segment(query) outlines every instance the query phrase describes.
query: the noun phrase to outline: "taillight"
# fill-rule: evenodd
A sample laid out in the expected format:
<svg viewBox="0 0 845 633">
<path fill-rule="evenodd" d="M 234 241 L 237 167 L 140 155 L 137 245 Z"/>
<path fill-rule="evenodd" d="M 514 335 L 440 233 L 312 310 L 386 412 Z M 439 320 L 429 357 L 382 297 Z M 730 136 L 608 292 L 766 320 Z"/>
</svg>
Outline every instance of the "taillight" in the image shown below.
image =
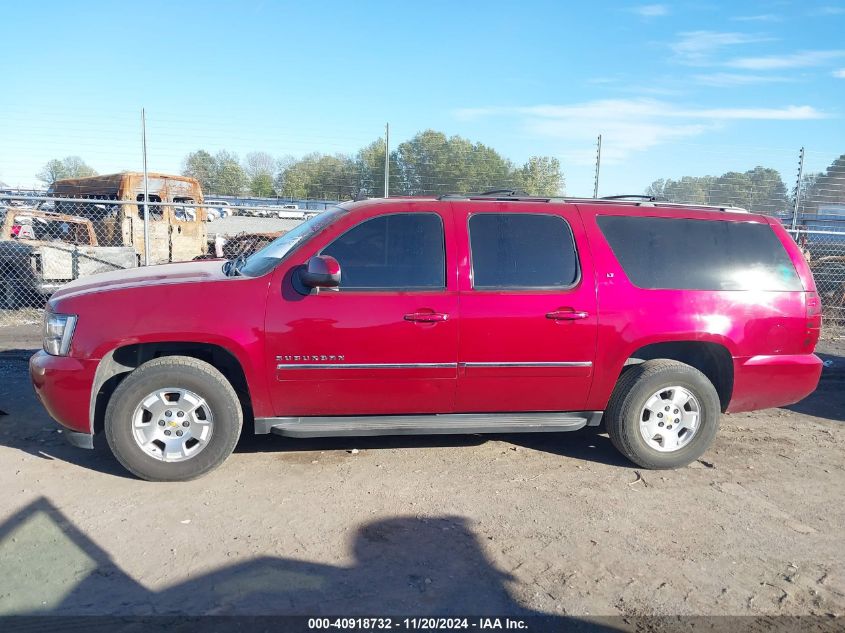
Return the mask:
<svg viewBox="0 0 845 633">
<path fill-rule="evenodd" d="M 822 309 L 820 297 L 816 292 L 807 292 L 805 300 L 806 310 L 807 344 L 815 347 L 819 339 L 822 319 Z"/>
</svg>

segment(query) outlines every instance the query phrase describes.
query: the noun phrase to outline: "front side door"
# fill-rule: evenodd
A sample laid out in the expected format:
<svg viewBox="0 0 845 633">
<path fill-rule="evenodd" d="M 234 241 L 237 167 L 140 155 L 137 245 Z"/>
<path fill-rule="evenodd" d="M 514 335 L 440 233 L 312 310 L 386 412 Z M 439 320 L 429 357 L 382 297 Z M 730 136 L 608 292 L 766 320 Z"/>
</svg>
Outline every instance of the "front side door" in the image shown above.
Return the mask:
<svg viewBox="0 0 845 633">
<path fill-rule="evenodd" d="M 582 222 L 575 207 L 529 202 L 454 202 L 454 214 L 458 247 L 460 300 L 459 369 L 456 409 L 463 412 L 584 411 L 592 380 L 597 334 L 596 295 L 593 270 Z"/>
<path fill-rule="evenodd" d="M 356 415 L 442 413 L 453 411 L 457 368 L 458 305 L 453 229 L 448 204 L 426 207 L 414 201 L 374 205 L 372 210 L 353 212 L 296 252 L 289 262 L 278 267 L 270 292 L 266 320 L 267 360 L 274 406 L 277 416 Z M 317 253 L 336 257 L 341 267 L 341 283 L 338 290 L 325 289 L 303 296 L 292 287 L 292 270 Z"/>
</svg>

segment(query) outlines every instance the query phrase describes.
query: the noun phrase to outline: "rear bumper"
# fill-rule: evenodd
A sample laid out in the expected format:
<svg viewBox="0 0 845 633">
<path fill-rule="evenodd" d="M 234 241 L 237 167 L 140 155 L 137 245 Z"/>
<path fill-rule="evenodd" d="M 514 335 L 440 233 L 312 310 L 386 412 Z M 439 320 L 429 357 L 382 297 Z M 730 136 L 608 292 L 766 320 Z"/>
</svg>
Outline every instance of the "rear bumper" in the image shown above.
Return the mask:
<svg viewBox="0 0 845 633">
<path fill-rule="evenodd" d="M 734 359 L 734 387 L 732 397 L 727 412 L 737 412 L 784 406 L 798 402 L 813 392 L 818 385 L 823 365 L 821 359 L 814 354 L 804 355 L 776 355 L 756 356 Z"/>
<path fill-rule="evenodd" d="M 52 418 L 71 431 L 86 434 L 92 434 L 90 409 L 91 397 L 91 390 L 98 361 L 52 356 L 43 351 L 39 351 L 30 360 L 29 366 L 31 379 L 37 395 Z"/>
</svg>

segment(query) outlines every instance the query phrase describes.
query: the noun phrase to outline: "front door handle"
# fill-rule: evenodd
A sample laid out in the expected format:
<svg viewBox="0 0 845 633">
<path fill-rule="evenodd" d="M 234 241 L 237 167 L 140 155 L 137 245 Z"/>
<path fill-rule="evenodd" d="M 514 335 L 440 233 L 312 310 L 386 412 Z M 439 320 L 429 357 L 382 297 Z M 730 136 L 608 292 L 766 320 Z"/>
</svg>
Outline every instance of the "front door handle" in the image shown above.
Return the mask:
<svg viewBox="0 0 845 633">
<path fill-rule="evenodd" d="M 416 312 L 404 315 L 404 320 L 418 322 L 440 322 L 448 320 L 448 315 L 443 313 L 427 312 Z"/>
<path fill-rule="evenodd" d="M 546 318 L 556 320 L 578 320 L 587 318 L 590 314 L 584 311 L 562 310 L 556 310 L 546 314 Z"/>
</svg>

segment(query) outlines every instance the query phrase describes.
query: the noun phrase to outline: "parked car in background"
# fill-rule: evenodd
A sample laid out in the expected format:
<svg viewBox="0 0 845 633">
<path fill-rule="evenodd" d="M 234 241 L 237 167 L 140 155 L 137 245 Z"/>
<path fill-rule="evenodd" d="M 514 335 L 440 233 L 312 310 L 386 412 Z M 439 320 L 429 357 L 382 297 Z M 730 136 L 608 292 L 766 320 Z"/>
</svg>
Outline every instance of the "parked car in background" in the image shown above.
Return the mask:
<svg viewBox="0 0 845 633">
<path fill-rule="evenodd" d="M 217 212 L 219 217 L 228 217 L 233 216 L 234 212 L 229 201 L 212 199 L 210 200 L 205 200 L 205 204 L 209 207 L 215 209 Z"/>
<path fill-rule="evenodd" d="M 283 204 L 276 212 L 276 217 L 279 219 L 303 219 L 306 217 L 304 212 L 300 211 L 298 205 L 294 204 Z"/>
<path fill-rule="evenodd" d="M 614 445 L 632 462 L 646 468 L 677 468 L 700 458 L 716 436 L 721 413 L 784 406 L 800 400 L 816 388 L 823 365 L 814 352 L 821 326 L 819 297 L 806 260 L 779 222 L 763 215 L 657 202 L 532 198 L 495 194 L 464 197 L 370 200 L 338 205 L 303 223 L 250 256 L 106 273 L 71 283 L 52 295 L 45 320 L 43 349 L 30 360 L 30 374 L 40 399 L 74 444 L 92 447 L 94 434 L 103 431 L 114 455 L 132 473 L 148 480 L 184 480 L 200 476 L 223 463 L 243 430 L 297 437 L 372 435 L 567 431 L 604 423 Z M 237 307 L 205 318 L 211 296 L 215 305 Z"/>
</svg>

